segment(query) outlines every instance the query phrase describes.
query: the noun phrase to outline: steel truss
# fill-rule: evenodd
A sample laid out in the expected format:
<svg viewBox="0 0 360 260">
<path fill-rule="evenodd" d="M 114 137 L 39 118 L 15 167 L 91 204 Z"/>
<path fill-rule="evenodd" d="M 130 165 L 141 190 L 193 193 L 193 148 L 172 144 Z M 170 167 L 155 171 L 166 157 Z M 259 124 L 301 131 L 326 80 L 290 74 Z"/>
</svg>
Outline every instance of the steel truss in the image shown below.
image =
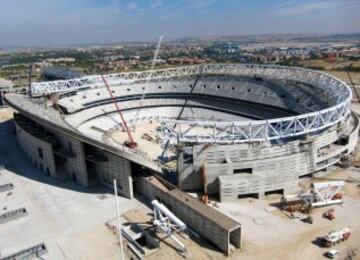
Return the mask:
<svg viewBox="0 0 360 260">
<path fill-rule="evenodd" d="M 130 84 L 140 81 L 145 81 L 149 78 L 156 79 L 197 75 L 228 75 L 257 76 L 301 82 L 313 85 L 324 92 L 331 104 L 338 104 L 326 109 L 297 116 L 267 120 L 231 122 L 197 121 L 173 120 L 163 120 L 161 124 L 161 130 L 164 138 L 175 138 L 182 142 L 213 143 L 241 143 L 245 142 L 273 140 L 293 137 L 319 131 L 334 125 L 343 120 L 350 114 L 350 107 L 352 95 L 349 87 L 342 81 L 325 73 L 301 68 L 267 65 L 239 64 L 209 64 L 148 71 L 111 74 L 104 76 L 111 86 Z M 80 78 L 60 81 L 33 83 L 31 88 L 33 96 L 45 94 L 93 88 L 101 88 L 105 87 L 101 76 L 91 76 Z"/>
</svg>

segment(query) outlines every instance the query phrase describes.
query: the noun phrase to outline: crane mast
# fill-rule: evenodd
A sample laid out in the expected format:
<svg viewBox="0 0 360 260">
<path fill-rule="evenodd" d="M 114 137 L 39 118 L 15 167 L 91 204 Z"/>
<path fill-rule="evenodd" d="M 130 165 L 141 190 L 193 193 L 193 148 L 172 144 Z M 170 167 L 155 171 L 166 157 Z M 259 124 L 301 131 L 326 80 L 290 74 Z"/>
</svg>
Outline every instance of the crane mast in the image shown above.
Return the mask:
<svg viewBox="0 0 360 260">
<path fill-rule="evenodd" d="M 110 87 L 105 78 L 102 74 L 101 76 L 103 81 L 111 97 L 112 101 L 115 106 L 120 117 L 120 119 L 124 126 L 127 133 L 129 139 L 125 142 L 125 146 L 129 147 L 130 148 L 135 148 L 137 147 L 137 143 L 134 140 L 128 127 L 126 122 L 124 118 L 121 110 L 110 88 Z"/>
</svg>

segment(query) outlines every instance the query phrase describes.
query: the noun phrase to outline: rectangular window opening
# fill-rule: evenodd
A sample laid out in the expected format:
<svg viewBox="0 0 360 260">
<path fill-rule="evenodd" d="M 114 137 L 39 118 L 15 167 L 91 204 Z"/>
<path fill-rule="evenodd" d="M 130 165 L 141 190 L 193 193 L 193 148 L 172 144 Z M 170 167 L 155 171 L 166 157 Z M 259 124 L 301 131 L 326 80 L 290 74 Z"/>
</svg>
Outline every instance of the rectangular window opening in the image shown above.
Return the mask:
<svg viewBox="0 0 360 260">
<path fill-rule="evenodd" d="M 43 154 L 43 150 L 39 147 L 38 148 L 38 154 L 39 158 L 43 159 L 44 158 Z"/>
<path fill-rule="evenodd" d="M 233 170 L 233 174 L 251 174 L 253 173 L 253 169 L 251 168 L 245 168 L 241 169 L 235 169 Z"/>
</svg>

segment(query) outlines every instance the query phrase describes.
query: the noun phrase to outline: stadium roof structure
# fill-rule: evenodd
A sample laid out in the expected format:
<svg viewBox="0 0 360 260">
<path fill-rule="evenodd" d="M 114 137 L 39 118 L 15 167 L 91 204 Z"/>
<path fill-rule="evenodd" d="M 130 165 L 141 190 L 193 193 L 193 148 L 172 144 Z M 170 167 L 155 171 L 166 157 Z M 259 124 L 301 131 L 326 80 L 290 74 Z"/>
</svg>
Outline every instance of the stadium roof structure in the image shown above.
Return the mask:
<svg viewBox="0 0 360 260">
<path fill-rule="evenodd" d="M 164 69 L 104 75 L 106 81 L 113 86 L 127 85 L 145 81 L 149 79 L 159 79 L 201 75 L 251 76 L 285 80 L 309 84 L 315 86 L 325 94 L 332 105 L 324 109 L 294 116 L 285 117 L 266 120 L 226 121 L 179 120 L 163 119 L 161 123 L 161 134 L 166 139 L 176 139 L 182 142 L 195 143 L 239 143 L 282 139 L 309 134 L 331 127 L 347 117 L 350 113 L 350 108 L 352 93 L 349 87 L 342 81 L 328 74 L 322 72 L 301 68 L 270 65 L 240 64 L 208 64 Z M 101 75 L 94 75 L 67 80 L 33 83 L 31 87 L 33 96 L 55 93 L 64 93 L 70 91 L 80 91 L 86 89 L 105 88 Z"/>
</svg>

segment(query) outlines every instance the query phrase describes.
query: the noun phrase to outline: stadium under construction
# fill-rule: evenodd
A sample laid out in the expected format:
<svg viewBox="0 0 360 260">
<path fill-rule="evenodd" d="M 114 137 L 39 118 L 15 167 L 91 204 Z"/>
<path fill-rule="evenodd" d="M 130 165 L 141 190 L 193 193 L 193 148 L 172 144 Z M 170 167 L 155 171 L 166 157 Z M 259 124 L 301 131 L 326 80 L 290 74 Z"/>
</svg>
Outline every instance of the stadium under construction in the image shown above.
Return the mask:
<svg viewBox="0 0 360 260">
<path fill-rule="evenodd" d="M 210 64 L 117 74 L 86 76 L 72 79 L 32 83 L 28 95 L 10 94 L 5 95 L 6 102 L 17 111 L 14 117 L 18 143 L 25 156 L 39 169 L 50 176 L 60 179 L 72 179 L 80 185 L 89 186 L 101 183 L 111 188 L 113 179 L 117 180 L 118 192 L 128 198 L 133 198 L 135 193 L 139 193 L 150 199 L 157 199 L 163 202 L 183 221 L 201 235 L 210 240 L 224 252 L 230 253 L 233 248 L 241 248 L 241 225 L 235 221 L 188 194 L 193 193 L 209 196 L 223 202 L 233 202 L 245 196 L 261 197 L 273 193 L 289 194 L 296 188 L 300 177 L 326 170 L 352 153 L 358 141 L 359 118 L 350 108 L 352 96 L 351 89 L 341 80 L 322 72 L 300 68 L 266 65 L 236 64 Z"/>
</svg>

